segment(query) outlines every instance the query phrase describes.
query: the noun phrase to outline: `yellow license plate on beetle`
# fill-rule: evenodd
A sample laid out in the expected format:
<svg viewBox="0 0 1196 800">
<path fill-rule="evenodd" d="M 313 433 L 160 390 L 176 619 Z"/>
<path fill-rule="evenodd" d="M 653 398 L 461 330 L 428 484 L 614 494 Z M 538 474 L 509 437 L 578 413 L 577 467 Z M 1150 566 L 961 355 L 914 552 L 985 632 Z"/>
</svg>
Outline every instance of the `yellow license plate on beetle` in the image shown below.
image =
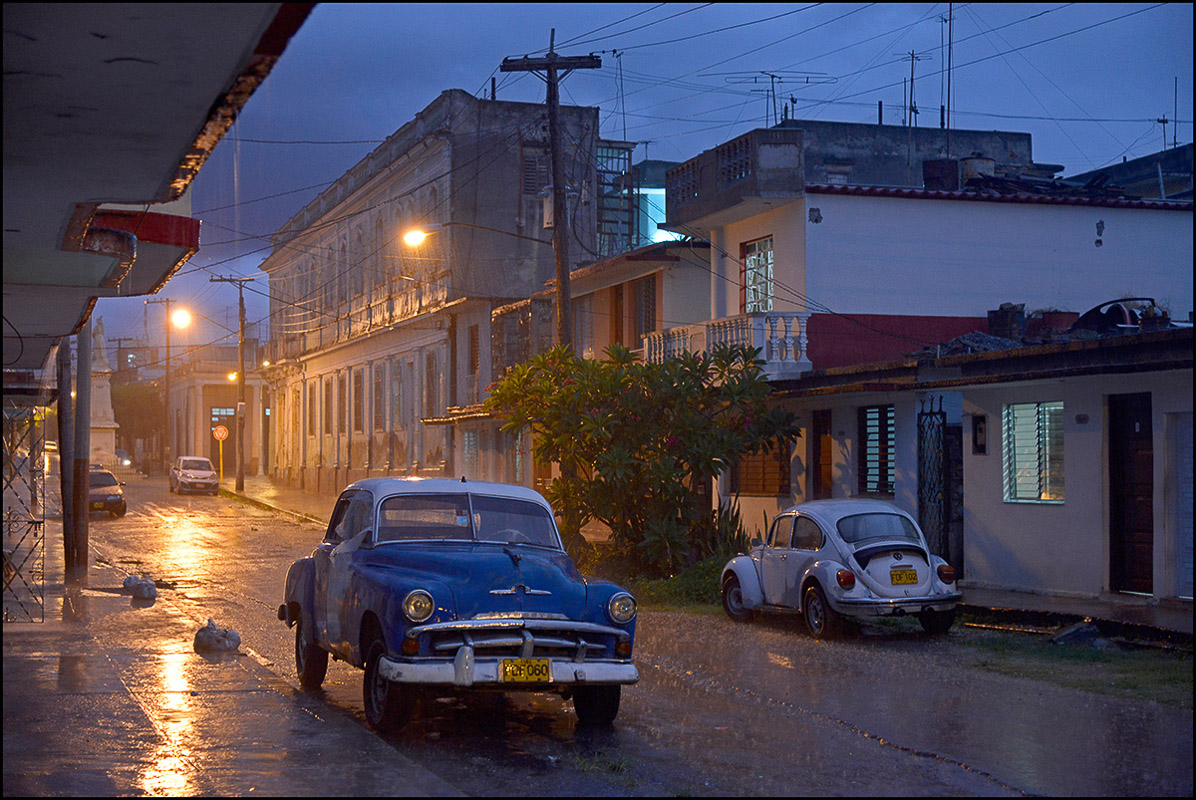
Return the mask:
<svg viewBox="0 0 1196 800">
<path fill-rule="evenodd" d="M 916 569 L 911 568 L 904 568 L 902 569 L 892 569 L 890 573 L 892 585 L 900 585 L 917 584 L 917 579 Z"/>
<path fill-rule="evenodd" d="M 544 683 L 551 682 L 551 668 L 549 659 L 529 659 L 518 658 L 500 660 L 499 678 L 500 682 L 525 683 Z"/>
<path fill-rule="evenodd" d="M 104 502 L 95 502 L 90 506 L 94 510 L 104 510 Z"/>
</svg>

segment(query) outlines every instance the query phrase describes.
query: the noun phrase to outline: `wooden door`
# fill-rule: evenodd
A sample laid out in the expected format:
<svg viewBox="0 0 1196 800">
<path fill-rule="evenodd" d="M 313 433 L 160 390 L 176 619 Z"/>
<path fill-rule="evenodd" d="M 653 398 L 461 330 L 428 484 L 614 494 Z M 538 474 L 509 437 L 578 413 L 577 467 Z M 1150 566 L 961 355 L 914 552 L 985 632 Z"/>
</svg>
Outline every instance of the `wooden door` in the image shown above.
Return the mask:
<svg viewBox="0 0 1196 800">
<path fill-rule="evenodd" d="M 1153 447 L 1151 397 L 1150 392 L 1109 396 L 1109 423 L 1110 583 L 1112 591 L 1153 594 Z"/>
</svg>

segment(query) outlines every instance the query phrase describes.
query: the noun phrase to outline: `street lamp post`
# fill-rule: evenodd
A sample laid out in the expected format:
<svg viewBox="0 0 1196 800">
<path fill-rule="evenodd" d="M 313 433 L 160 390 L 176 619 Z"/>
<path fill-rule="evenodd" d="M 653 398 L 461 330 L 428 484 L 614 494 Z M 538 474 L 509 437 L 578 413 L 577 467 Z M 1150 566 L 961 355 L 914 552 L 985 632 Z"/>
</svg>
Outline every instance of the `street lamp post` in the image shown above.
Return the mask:
<svg viewBox="0 0 1196 800">
<path fill-rule="evenodd" d="M 164 472 L 168 471 L 171 451 L 170 447 L 172 439 L 172 424 L 170 409 L 171 375 L 170 368 L 171 357 L 170 348 L 170 329 L 172 324 L 181 328 L 190 324 L 190 314 L 184 309 L 178 309 L 172 315 L 169 304 L 176 301 L 170 298 L 165 298 L 160 300 L 145 300 L 145 304 L 165 303 L 166 307 L 165 330 L 165 345 L 166 349 L 164 382 L 165 430 L 160 455 Z"/>
<path fill-rule="evenodd" d="M 244 283 L 254 278 L 227 278 L 211 277 L 209 282 L 218 282 L 235 283 L 238 289 L 239 297 L 238 361 L 237 371 L 238 401 L 236 417 L 237 421 L 236 459 L 237 463 L 235 488 L 237 492 L 244 492 L 244 440 L 246 405 L 244 373 L 245 310 L 243 296 Z"/>
</svg>

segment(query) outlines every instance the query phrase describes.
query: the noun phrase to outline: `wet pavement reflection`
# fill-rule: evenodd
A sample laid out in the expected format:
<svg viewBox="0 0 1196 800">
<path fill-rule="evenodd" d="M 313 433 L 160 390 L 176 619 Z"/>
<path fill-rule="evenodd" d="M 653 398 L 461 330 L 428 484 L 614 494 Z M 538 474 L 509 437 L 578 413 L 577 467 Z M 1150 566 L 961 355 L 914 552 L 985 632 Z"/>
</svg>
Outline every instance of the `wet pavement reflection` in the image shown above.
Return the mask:
<svg viewBox="0 0 1196 800">
<path fill-rule="evenodd" d="M 221 497 L 175 496 L 154 481 L 129 483 L 130 514 L 120 520 L 97 520 L 92 527 L 93 564 L 89 588 L 64 595 L 46 626 L 4 627 L 5 794 L 319 794 L 621 795 L 909 795 L 1122 794 L 1191 795 L 1192 711 L 1125 701 L 969 668 L 951 642 L 900 629 L 864 627 L 844 642 L 814 642 L 792 618 L 737 625 L 724 617 L 643 610 L 638 623 L 637 656 L 642 682 L 624 690 L 621 711 L 613 727 L 580 727 L 569 703 L 554 695 L 464 694 L 423 700 L 414 721 L 394 734 L 379 737 L 364 723 L 360 670 L 333 660 L 322 691 L 302 692 L 294 675 L 293 633 L 274 616 L 291 561 L 309 554 L 322 535 L 322 525 Z M 191 640 L 208 618 L 238 631 L 243 643 L 237 654 L 197 654 Z M 119 587 L 128 574 L 151 579 L 159 587 L 156 601 L 137 601 Z"/>
</svg>

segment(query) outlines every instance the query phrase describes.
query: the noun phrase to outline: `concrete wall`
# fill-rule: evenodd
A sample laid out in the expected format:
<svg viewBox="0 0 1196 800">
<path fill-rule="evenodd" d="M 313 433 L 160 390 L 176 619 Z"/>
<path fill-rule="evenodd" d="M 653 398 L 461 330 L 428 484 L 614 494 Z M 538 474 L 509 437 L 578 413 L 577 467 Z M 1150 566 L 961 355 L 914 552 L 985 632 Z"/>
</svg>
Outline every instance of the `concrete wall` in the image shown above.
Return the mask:
<svg viewBox="0 0 1196 800">
<path fill-rule="evenodd" d="M 1192 412 L 1192 370 L 1117 376 L 1079 377 L 1060 381 L 964 391 L 964 414 L 988 415 L 988 454 L 974 456 L 970 444 L 964 444 L 964 522 L 965 574 L 968 584 L 986 587 L 1089 596 L 1109 592 L 1107 395 L 1151 391 L 1154 447 L 1154 596 L 1174 597 L 1176 576 L 1166 556 L 1175 549 L 1174 496 L 1165 491 L 1167 455 L 1173 448 L 1175 414 Z M 1064 405 L 1064 502 L 1060 504 L 1008 503 L 1003 500 L 1001 412 L 1006 403 L 1061 401 Z"/>
<path fill-rule="evenodd" d="M 1155 297 L 1177 319 L 1186 319 L 1192 308 L 1192 211 L 1130 209 L 1090 206 L 919 199 L 809 193 L 804 200 L 809 209 L 819 209 L 820 223 L 806 222 L 806 291 L 811 299 L 842 313 L 870 313 L 974 316 L 1003 302 L 1025 303 L 1027 312 L 1047 307 L 1081 312 L 1103 302 L 1127 295 Z"/>
</svg>

